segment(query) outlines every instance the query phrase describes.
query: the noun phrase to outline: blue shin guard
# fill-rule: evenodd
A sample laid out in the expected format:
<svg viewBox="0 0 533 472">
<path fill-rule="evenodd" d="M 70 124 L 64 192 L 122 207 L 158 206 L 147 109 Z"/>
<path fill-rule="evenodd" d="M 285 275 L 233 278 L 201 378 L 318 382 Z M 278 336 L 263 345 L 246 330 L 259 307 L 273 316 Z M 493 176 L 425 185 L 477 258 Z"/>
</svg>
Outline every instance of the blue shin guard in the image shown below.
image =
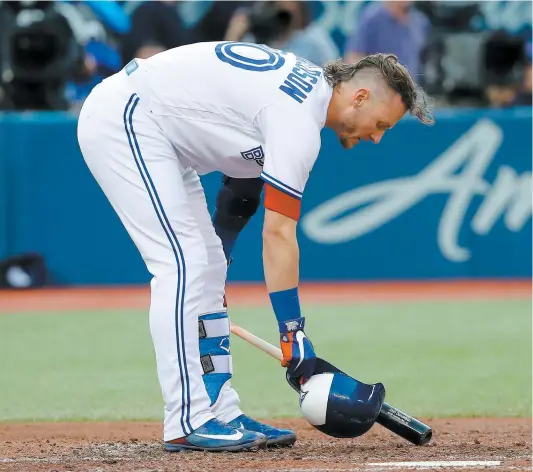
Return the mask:
<svg viewBox="0 0 533 472">
<path fill-rule="evenodd" d="M 199 317 L 199 340 L 201 364 L 204 372 L 203 378 L 204 384 L 211 401 L 211 407 L 215 404 L 225 383 L 231 379 L 232 375 L 232 365 L 230 353 L 230 330 L 229 319 L 227 313 L 222 312 L 203 315 Z"/>
</svg>

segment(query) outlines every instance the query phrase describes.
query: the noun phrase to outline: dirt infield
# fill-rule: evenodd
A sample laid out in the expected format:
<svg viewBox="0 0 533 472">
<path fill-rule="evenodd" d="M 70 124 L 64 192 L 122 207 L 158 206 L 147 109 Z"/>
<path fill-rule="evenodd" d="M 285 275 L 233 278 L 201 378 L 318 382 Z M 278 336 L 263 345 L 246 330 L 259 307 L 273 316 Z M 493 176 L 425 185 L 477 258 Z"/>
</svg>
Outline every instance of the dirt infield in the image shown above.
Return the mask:
<svg viewBox="0 0 533 472">
<path fill-rule="evenodd" d="M 531 470 L 531 419 L 426 419 L 435 430 L 433 442 L 425 446 L 418 447 L 392 435 L 388 431 L 377 425 L 364 437 L 352 440 L 328 438 L 302 420 L 272 421 L 277 425 L 294 428 L 298 434 L 298 440 L 294 448 L 248 453 L 165 453 L 160 442 L 162 424 L 154 423 L 89 423 L 0 425 L 0 471 L 62 471 L 96 472 L 105 471 L 151 471 L 267 471 L 271 472 L 296 471 L 343 471 L 428 470 L 428 464 L 409 466 L 400 462 L 438 462 L 431 470 L 469 470 L 520 471 Z M 451 467 L 454 463 L 438 465 L 443 461 L 492 461 L 494 465 Z"/>
<path fill-rule="evenodd" d="M 532 280 L 518 280 L 483 280 L 392 282 L 322 283 L 304 283 L 300 285 L 300 296 L 303 304 L 348 303 L 374 301 L 450 300 L 532 298 Z M 149 288 L 141 286 L 121 287 L 48 288 L 33 290 L 8 290 L 0 291 L 0 313 L 27 311 L 64 311 L 110 309 L 147 309 L 149 305 Z M 227 288 L 227 297 L 229 305 L 250 306 L 265 305 L 270 304 L 265 284 L 229 284 Z"/>
</svg>

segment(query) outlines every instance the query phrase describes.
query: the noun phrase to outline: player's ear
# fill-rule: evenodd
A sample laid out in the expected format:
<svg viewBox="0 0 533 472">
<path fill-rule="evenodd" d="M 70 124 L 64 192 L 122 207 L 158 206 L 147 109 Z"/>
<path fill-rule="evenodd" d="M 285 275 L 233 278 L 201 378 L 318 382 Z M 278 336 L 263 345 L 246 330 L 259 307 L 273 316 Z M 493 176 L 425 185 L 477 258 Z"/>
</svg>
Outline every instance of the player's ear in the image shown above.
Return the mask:
<svg viewBox="0 0 533 472">
<path fill-rule="evenodd" d="M 370 95 L 370 91 L 367 89 L 364 88 L 356 90 L 353 96 L 353 104 L 354 108 L 360 107 L 364 102 L 364 101 L 369 99 Z"/>
</svg>

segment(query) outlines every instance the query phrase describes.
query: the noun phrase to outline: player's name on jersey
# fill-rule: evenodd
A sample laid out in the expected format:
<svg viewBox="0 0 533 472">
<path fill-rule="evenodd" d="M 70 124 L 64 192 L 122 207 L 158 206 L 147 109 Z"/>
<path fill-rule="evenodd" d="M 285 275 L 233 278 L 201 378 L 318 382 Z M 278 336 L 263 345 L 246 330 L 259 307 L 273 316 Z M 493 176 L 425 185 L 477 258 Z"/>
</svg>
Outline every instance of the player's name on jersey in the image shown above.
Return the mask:
<svg viewBox="0 0 533 472">
<path fill-rule="evenodd" d="M 299 103 L 302 103 L 307 97 L 309 93 L 313 90 L 313 86 L 318 82 L 318 79 L 322 73 L 322 69 L 307 61 L 300 59 L 295 64 L 295 65 L 290 73 L 289 73 L 284 82 L 279 88 L 281 90 Z"/>
</svg>

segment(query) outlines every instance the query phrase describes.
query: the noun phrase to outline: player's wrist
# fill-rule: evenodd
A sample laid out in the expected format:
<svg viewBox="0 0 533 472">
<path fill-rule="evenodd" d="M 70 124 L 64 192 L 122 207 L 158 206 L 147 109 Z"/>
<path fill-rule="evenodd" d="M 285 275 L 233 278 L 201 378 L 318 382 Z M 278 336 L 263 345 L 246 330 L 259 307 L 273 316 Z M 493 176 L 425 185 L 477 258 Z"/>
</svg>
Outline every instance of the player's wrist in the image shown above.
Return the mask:
<svg viewBox="0 0 533 472">
<path fill-rule="evenodd" d="M 304 331 L 305 325 L 305 317 L 301 317 L 295 319 L 283 321 L 278 322 L 279 332 L 282 334 L 294 332 L 299 331 Z"/>
<path fill-rule="evenodd" d="M 289 321 L 296 321 L 301 319 L 303 320 L 301 313 L 298 291 L 298 286 L 287 290 L 272 292 L 269 294 L 272 306 L 281 332 L 282 332 L 282 327 L 285 328 L 285 323 Z"/>
</svg>

